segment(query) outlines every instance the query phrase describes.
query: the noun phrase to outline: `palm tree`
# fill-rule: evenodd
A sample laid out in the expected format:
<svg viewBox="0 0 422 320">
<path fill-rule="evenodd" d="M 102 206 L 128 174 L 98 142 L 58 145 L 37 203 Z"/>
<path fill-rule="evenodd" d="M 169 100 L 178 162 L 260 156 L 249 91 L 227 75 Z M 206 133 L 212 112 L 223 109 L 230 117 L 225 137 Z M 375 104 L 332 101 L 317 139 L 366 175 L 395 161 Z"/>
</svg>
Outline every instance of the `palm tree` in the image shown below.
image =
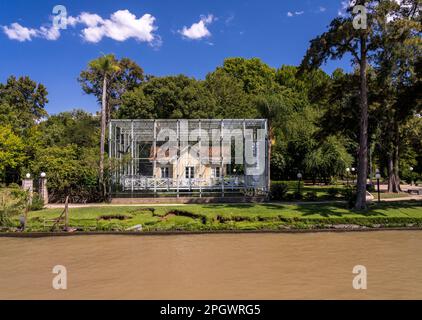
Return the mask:
<svg viewBox="0 0 422 320">
<path fill-rule="evenodd" d="M 282 108 L 282 102 L 279 96 L 270 95 L 265 97 L 259 97 L 257 100 L 257 108 L 261 116 L 267 120 L 268 139 L 267 144 L 268 161 L 267 166 L 268 183 L 267 187 L 269 192 L 271 185 L 270 173 L 271 163 L 271 154 L 273 145 L 275 145 L 276 138 L 275 131 L 275 124 L 279 116 L 280 111 Z"/>
<path fill-rule="evenodd" d="M 107 121 L 107 95 L 108 81 L 113 77 L 119 72 L 120 68 L 117 63 L 115 58 L 113 54 L 108 54 L 90 62 L 89 65 L 89 69 L 94 73 L 99 73 L 102 77 L 102 87 L 101 120 L 100 152 L 99 177 L 100 183 L 102 187 L 103 195 L 105 195 L 104 172 L 104 162 L 105 144 L 105 140 Z"/>
</svg>

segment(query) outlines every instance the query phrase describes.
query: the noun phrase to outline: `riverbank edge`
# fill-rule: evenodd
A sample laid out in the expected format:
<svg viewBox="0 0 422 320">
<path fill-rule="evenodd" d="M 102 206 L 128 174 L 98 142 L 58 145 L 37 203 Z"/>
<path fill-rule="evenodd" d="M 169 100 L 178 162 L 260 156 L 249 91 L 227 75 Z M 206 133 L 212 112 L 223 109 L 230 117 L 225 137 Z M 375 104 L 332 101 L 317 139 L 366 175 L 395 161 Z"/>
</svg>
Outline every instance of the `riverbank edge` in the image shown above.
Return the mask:
<svg viewBox="0 0 422 320">
<path fill-rule="evenodd" d="M 318 229 L 298 229 L 264 230 L 220 230 L 198 231 L 147 231 L 143 232 L 107 231 L 73 232 L 72 233 L 62 232 L 24 232 L 20 233 L 16 232 L 0 232 L 0 238 L 33 238 L 56 237 L 88 236 L 105 235 L 137 236 L 165 236 L 188 235 L 199 235 L 222 234 L 293 234 L 316 233 L 351 233 L 391 231 L 422 231 L 422 227 L 408 227 L 374 228 L 370 228 L 353 228 L 331 229 L 324 228 Z"/>
</svg>

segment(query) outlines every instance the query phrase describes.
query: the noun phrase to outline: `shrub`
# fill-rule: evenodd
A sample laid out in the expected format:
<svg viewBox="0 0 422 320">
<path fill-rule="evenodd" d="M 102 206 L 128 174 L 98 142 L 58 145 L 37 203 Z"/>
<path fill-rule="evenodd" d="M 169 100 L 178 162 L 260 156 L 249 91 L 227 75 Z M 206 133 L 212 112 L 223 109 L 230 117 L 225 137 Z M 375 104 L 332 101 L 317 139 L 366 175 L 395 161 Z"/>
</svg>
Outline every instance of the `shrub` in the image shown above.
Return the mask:
<svg viewBox="0 0 422 320">
<path fill-rule="evenodd" d="M 31 211 L 35 211 L 42 210 L 44 207 L 44 202 L 43 198 L 38 194 L 36 192 L 33 196 L 32 201 L 30 208 Z"/>
<path fill-rule="evenodd" d="M 288 187 L 286 184 L 280 183 L 273 183 L 271 186 L 270 195 L 270 199 L 273 200 L 279 200 L 277 201 L 285 200 L 287 199 L 287 195 Z"/>
<path fill-rule="evenodd" d="M 339 190 L 336 188 L 329 188 L 327 191 L 328 194 L 330 198 L 336 198 L 339 193 Z"/>
<path fill-rule="evenodd" d="M 7 227 L 12 225 L 11 217 L 21 214 L 23 214 L 28 200 L 28 193 L 24 191 L 19 189 L 15 189 L 11 190 L 6 189 L 4 190 L 0 190 L 0 226 L 5 226 Z"/>
<path fill-rule="evenodd" d="M 375 192 L 376 190 L 375 185 L 373 184 L 367 184 L 366 186 L 366 190 L 369 192 Z"/>
<path fill-rule="evenodd" d="M 49 192 L 49 200 L 52 202 L 64 202 L 67 196 L 69 196 L 69 201 L 73 203 L 95 202 L 104 200 L 101 192 L 101 188 L 98 183 L 97 154 L 97 150 L 93 148 L 87 149 L 81 149 L 74 145 L 68 145 L 64 147 L 58 146 L 43 148 L 36 152 L 34 161 L 32 161 L 31 172 L 46 172 L 47 176 L 47 185 Z"/>
<path fill-rule="evenodd" d="M 293 198 L 296 200 L 301 200 L 303 199 L 303 195 L 302 192 L 300 192 L 296 191 L 293 195 Z"/>
<path fill-rule="evenodd" d="M 309 191 L 311 192 L 307 192 L 305 196 L 305 199 L 309 201 L 316 201 L 317 199 L 317 193 L 314 191 Z"/>
<path fill-rule="evenodd" d="M 356 202 L 357 196 L 356 189 L 351 187 L 348 187 L 343 190 L 342 189 L 342 194 L 345 199 L 348 203 L 349 208 L 353 208 Z"/>
</svg>

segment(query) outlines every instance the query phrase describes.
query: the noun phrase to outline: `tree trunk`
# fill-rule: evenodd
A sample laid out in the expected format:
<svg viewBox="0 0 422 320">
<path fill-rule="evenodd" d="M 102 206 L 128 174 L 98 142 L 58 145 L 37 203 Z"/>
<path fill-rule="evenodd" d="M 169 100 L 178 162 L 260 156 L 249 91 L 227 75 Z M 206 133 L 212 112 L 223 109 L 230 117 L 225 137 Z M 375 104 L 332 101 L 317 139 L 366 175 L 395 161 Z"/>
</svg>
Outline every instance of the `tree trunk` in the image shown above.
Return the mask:
<svg viewBox="0 0 422 320">
<path fill-rule="evenodd" d="M 399 173 L 399 139 L 398 126 L 396 123 L 394 126 L 395 133 L 394 134 L 394 143 L 387 155 L 387 159 L 388 181 L 388 192 L 397 193 L 401 192 Z"/>
<path fill-rule="evenodd" d="M 358 210 L 366 209 L 366 185 L 367 179 L 368 157 L 368 108 L 367 85 L 367 71 L 366 40 L 366 36 L 363 35 L 360 40 L 361 46 L 360 51 L 360 79 L 361 83 L 360 94 L 360 132 L 359 153 L 358 166 L 357 189 L 357 197 L 355 207 Z"/>
<path fill-rule="evenodd" d="M 395 191 L 393 191 L 398 193 L 402 191 L 401 188 L 400 184 L 399 165 L 399 145 L 400 141 L 398 124 L 396 120 L 395 125 L 395 141 L 394 150 L 393 161 L 394 165 L 395 185 Z"/>
<path fill-rule="evenodd" d="M 391 152 L 390 151 L 387 155 L 387 164 L 388 182 L 388 192 L 395 192 L 395 180 L 394 169 L 393 156 Z"/>
<path fill-rule="evenodd" d="M 105 196 L 104 174 L 104 159 L 105 145 L 106 123 L 106 109 L 107 105 L 106 105 L 107 83 L 107 79 L 106 75 L 104 75 L 103 84 L 102 98 L 101 113 L 101 127 L 100 148 L 100 162 L 99 167 L 100 175 L 99 180 L 100 178 L 100 183 L 102 190 L 103 196 Z"/>
</svg>

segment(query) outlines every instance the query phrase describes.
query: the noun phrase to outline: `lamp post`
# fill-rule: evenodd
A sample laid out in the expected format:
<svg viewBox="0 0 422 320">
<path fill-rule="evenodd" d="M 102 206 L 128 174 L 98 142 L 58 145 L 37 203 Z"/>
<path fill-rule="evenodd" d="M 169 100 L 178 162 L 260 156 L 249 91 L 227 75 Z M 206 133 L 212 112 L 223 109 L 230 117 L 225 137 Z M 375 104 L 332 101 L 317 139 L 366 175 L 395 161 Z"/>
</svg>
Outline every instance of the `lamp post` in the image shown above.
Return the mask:
<svg viewBox="0 0 422 320">
<path fill-rule="evenodd" d="M 375 176 L 377 181 L 377 185 L 378 199 L 378 203 L 380 203 L 380 180 L 381 176 L 379 171 L 377 168 L 376 173 L 376 175 Z"/>
<path fill-rule="evenodd" d="M 356 169 L 357 168 L 352 167 L 351 169 L 352 173 L 353 183 L 354 185 L 354 177 Z"/>
<path fill-rule="evenodd" d="M 412 167 L 409 168 L 409 169 L 411 173 L 411 186 L 413 186 L 413 172 L 414 168 Z"/>
<path fill-rule="evenodd" d="M 298 194 L 300 194 L 300 188 L 302 176 L 303 175 L 299 172 L 297 175 L 298 181 Z"/>
<path fill-rule="evenodd" d="M 48 196 L 47 183 L 46 174 L 45 172 L 41 172 L 40 177 L 40 188 L 39 192 L 41 196 L 41 197 L 44 201 L 44 204 L 48 204 Z"/>
<path fill-rule="evenodd" d="M 349 186 L 349 179 L 350 169 L 348 166 L 346 169 L 346 176 L 347 186 Z"/>
</svg>

